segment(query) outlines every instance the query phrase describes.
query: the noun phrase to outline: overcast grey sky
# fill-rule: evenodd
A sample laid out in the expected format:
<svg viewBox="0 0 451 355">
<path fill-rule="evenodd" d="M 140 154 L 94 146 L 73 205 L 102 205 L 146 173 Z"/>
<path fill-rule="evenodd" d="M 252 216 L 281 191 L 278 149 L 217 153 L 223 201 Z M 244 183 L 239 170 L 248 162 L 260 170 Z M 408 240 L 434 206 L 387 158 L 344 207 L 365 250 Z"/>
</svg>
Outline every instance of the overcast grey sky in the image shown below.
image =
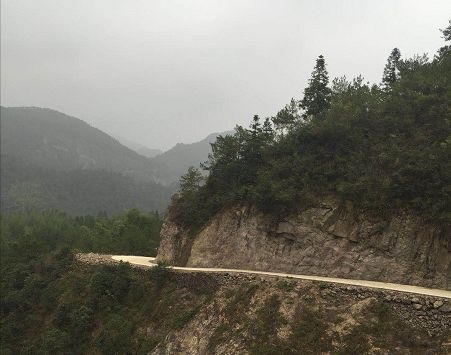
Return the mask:
<svg viewBox="0 0 451 355">
<path fill-rule="evenodd" d="M 445 27 L 451 17 L 451 1 L 432 0 L 424 1 L 375 0 L 371 1 L 231 0 L 1 0 L 1 104 L 5 106 L 35 106 L 52 108 L 80 118 L 101 129 L 155 148 L 167 149 L 176 143 L 197 141 L 210 133 L 232 129 L 237 123 L 247 125 L 254 114 L 272 115 L 293 97 L 300 98 L 317 56 L 323 53 L 331 77 L 345 75 L 350 78 L 361 74 L 371 82 L 379 82 L 387 56 L 393 47 L 399 47 L 404 57 L 426 52 L 432 55 L 443 42 L 439 29 Z"/>
</svg>

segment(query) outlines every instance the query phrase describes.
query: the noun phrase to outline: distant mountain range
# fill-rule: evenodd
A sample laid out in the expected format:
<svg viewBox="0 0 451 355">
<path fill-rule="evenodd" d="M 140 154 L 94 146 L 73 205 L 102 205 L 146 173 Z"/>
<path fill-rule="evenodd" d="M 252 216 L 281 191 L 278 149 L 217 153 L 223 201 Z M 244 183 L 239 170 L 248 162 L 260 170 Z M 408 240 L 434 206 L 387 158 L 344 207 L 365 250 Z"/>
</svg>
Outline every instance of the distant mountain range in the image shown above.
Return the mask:
<svg viewBox="0 0 451 355">
<path fill-rule="evenodd" d="M 90 214 L 102 211 L 110 213 L 118 212 L 125 208 L 137 207 L 143 210 L 164 210 L 176 189 L 179 178 L 190 165 L 197 166 L 208 157 L 211 148 L 209 142 L 214 141 L 217 134 L 211 135 L 201 142 L 190 144 L 178 144 L 168 151 L 152 158 L 136 153 L 145 147 L 128 142 L 129 148 L 120 143 L 120 139 L 116 139 L 78 119 L 53 110 L 33 107 L 1 107 L 0 119 L 1 127 L 1 206 L 2 212 L 34 207 L 41 208 L 59 208 L 73 215 Z M 136 150 L 130 149 L 132 145 Z"/>
<path fill-rule="evenodd" d="M 148 158 L 156 158 L 152 160 L 158 163 L 156 164 L 164 164 L 168 169 L 169 180 L 171 181 L 177 179 L 187 171 L 190 166 L 200 168 L 200 163 L 204 163 L 208 159 L 208 155 L 211 151 L 211 146 L 210 144 L 216 141 L 217 136 L 222 135 L 232 134 L 233 130 L 220 133 L 212 133 L 202 140 L 198 142 L 186 144 L 187 143 L 178 143 L 173 147 L 165 152 L 158 149 L 153 149 L 119 136 L 114 136 L 121 144 Z"/>
<path fill-rule="evenodd" d="M 211 134 L 201 141 L 189 144 L 179 143 L 167 151 L 155 157 L 154 161 L 164 164 L 168 167 L 170 171 L 174 172 L 178 177 L 184 174 L 191 165 L 192 167 L 199 168 L 201 163 L 207 162 L 208 155 L 211 151 L 211 146 L 210 144 L 216 141 L 217 136 L 221 135 L 232 134 L 234 131 L 226 131 L 228 132 L 216 133 Z"/>
<path fill-rule="evenodd" d="M 152 158 L 163 153 L 163 151 L 159 149 L 150 148 L 145 146 L 141 144 L 120 136 L 112 135 L 115 138 L 123 145 L 133 150 L 139 154 L 148 158 Z"/>
</svg>

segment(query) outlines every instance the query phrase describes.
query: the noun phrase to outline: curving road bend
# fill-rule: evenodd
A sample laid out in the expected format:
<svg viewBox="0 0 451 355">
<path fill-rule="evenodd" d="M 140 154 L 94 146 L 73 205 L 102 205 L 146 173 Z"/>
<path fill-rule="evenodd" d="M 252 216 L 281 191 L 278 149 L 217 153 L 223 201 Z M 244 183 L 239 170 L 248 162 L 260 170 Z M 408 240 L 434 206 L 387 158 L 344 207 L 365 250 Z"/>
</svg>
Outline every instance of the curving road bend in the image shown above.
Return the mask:
<svg viewBox="0 0 451 355">
<path fill-rule="evenodd" d="M 434 289 L 417 286 L 373 281 L 347 279 L 318 276 L 305 275 L 271 272 L 250 270 L 215 268 L 180 267 L 175 266 L 168 267 L 175 270 L 198 272 L 223 273 L 234 273 L 249 274 L 264 275 L 289 278 L 318 281 L 357 286 L 381 289 L 397 291 L 425 295 L 451 299 L 451 291 L 438 289 Z M 156 265 L 154 257 L 119 255 L 113 255 L 111 259 L 118 261 L 127 262 L 132 264 L 151 267 Z"/>
</svg>

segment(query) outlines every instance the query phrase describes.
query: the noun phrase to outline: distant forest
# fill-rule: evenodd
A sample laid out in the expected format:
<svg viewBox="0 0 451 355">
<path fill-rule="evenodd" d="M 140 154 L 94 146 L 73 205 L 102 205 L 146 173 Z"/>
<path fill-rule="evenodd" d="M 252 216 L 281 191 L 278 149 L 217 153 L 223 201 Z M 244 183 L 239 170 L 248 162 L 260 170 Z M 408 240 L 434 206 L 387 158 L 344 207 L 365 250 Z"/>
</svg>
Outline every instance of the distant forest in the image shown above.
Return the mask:
<svg viewBox="0 0 451 355">
<path fill-rule="evenodd" d="M 138 181 L 129 176 L 105 170 L 90 170 L 78 169 L 65 171 L 49 168 L 40 167 L 33 164 L 25 164 L 20 160 L 10 156 L 2 159 L 1 186 L 1 195 L 2 212 L 7 213 L 32 210 L 50 210 L 54 209 L 62 211 L 74 216 L 93 215 L 103 212 L 110 214 L 119 213 L 128 208 L 135 208 L 145 211 L 156 211 L 163 212 L 175 188 L 168 186 L 164 186 L 154 182 Z"/>
</svg>

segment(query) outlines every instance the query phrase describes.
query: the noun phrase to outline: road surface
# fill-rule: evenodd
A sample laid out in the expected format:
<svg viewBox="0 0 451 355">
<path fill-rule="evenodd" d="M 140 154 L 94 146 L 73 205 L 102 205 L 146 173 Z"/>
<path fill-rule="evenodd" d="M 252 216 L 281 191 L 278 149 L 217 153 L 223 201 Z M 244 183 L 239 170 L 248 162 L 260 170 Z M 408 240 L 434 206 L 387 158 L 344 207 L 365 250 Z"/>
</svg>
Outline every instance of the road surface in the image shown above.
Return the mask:
<svg viewBox="0 0 451 355">
<path fill-rule="evenodd" d="M 289 278 L 318 281 L 349 285 L 373 288 L 397 291 L 432 296 L 441 297 L 451 299 L 451 291 L 446 290 L 436 289 L 400 284 L 389 283 L 374 281 L 358 280 L 328 277 L 307 275 L 292 274 L 284 273 L 236 269 L 214 268 L 206 268 L 186 267 L 170 266 L 169 269 L 198 272 L 223 273 L 232 273 L 249 274 L 264 275 Z M 150 267 L 155 266 L 155 258 L 151 257 L 139 256 L 113 255 L 112 258 L 117 261 L 129 262 L 131 264 L 148 266 Z"/>
</svg>

